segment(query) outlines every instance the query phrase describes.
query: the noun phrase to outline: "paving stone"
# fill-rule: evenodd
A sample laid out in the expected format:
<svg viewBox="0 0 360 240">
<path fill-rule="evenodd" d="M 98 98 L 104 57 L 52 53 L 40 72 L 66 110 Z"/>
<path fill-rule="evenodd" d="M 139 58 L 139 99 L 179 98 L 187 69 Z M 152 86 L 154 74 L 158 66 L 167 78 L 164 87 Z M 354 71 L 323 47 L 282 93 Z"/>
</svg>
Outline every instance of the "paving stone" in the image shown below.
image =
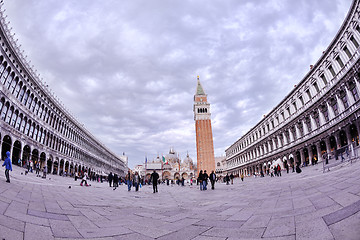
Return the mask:
<svg viewBox="0 0 360 240">
<path fill-rule="evenodd" d="M 242 229 L 234 228 L 216 228 L 214 227 L 207 231 L 202 234 L 201 236 L 218 237 L 227 237 L 231 238 L 231 237 L 235 238 L 246 239 L 252 238 L 255 239 L 255 238 L 259 239 L 263 235 L 265 228 Z"/>
<path fill-rule="evenodd" d="M 344 240 L 342 239 L 351 240 L 359 240 L 360 232 L 360 212 L 357 212 L 357 213 L 339 222 L 333 224 L 329 226 L 329 228 L 332 234 L 336 240 Z"/>
<path fill-rule="evenodd" d="M 307 222 L 301 221 L 296 221 L 295 226 L 296 224 L 296 238 L 297 240 L 306 239 L 314 239 L 329 240 L 333 239 L 333 234 L 332 236 L 331 232 L 325 223 L 322 219 L 317 219 L 313 221 L 305 221 Z"/>
<path fill-rule="evenodd" d="M 54 237 L 63 238 L 80 238 L 82 237 L 78 231 L 74 227 L 70 221 L 65 221 L 50 219 L 50 223 L 51 229 L 53 233 Z"/>
<path fill-rule="evenodd" d="M 50 228 L 50 227 L 41 226 L 39 225 L 35 225 L 30 223 L 26 223 L 25 229 L 24 240 L 50 240 L 54 239 L 53 234 Z"/>
<path fill-rule="evenodd" d="M 283 218 L 271 219 L 269 223 L 263 236 L 264 238 L 269 237 L 278 237 L 283 236 L 294 235 L 295 233 L 295 224 L 294 217 L 285 217 Z"/>
<path fill-rule="evenodd" d="M 69 221 L 69 218 L 65 215 L 50 213 L 41 211 L 33 210 L 29 209 L 28 211 L 28 215 L 44 218 L 51 219 L 66 221 Z"/>
<path fill-rule="evenodd" d="M 193 238 L 210 229 L 210 227 L 191 226 L 189 226 L 181 230 L 174 232 L 168 234 L 158 238 L 156 239 L 163 240 L 171 239 L 174 240 L 184 240 L 193 239 Z"/>
<path fill-rule="evenodd" d="M 360 211 L 360 201 L 358 201 L 354 203 L 335 212 L 333 212 L 323 217 L 324 220 L 327 225 L 330 225 L 349 217 L 354 214 Z"/>
<path fill-rule="evenodd" d="M 23 239 L 23 232 L 17 231 L 10 228 L 5 227 L 1 225 L 0 226 L 0 239 L 11 240 Z"/>
<path fill-rule="evenodd" d="M 130 233 L 132 234 L 128 234 L 117 236 L 115 236 L 114 239 L 119 240 L 151 240 L 155 239 L 144 235 L 142 235 L 138 233 Z"/>
<path fill-rule="evenodd" d="M 0 225 L 22 232 L 24 232 L 25 224 L 25 222 L 3 215 L 0 215 Z"/>
<path fill-rule="evenodd" d="M 271 218 L 271 215 L 254 215 L 250 218 L 245 222 L 244 222 L 242 226 L 239 227 L 246 228 L 258 228 L 267 227 L 269 222 Z"/>
<path fill-rule="evenodd" d="M 108 237 L 122 235 L 132 233 L 132 231 L 126 228 L 117 226 L 119 227 L 98 228 L 77 228 L 77 229 L 84 238 L 104 237 Z"/>
</svg>

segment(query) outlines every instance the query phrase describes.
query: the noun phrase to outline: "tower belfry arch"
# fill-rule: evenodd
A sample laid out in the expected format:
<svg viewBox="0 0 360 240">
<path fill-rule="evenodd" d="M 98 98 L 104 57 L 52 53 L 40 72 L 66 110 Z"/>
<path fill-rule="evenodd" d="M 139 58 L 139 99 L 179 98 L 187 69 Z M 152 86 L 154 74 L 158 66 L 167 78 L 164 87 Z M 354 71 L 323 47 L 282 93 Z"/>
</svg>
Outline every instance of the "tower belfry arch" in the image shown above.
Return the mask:
<svg viewBox="0 0 360 240">
<path fill-rule="evenodd" d="M 194 106 L 193 110 L 194 112 L 195 128 L 196 136 L 197 158 L 197 171 L 203 170 L 207 170 L 209 172 L 215 170 L 215 162 L 214 151 L 212 130 L 211 121 L 211 117 L 210 104 L 207 100 L 207 96 L 200 82 L 199 76 L 197 76 L 197 85 L 196 92 L 194 96 Z"/>
</svg>

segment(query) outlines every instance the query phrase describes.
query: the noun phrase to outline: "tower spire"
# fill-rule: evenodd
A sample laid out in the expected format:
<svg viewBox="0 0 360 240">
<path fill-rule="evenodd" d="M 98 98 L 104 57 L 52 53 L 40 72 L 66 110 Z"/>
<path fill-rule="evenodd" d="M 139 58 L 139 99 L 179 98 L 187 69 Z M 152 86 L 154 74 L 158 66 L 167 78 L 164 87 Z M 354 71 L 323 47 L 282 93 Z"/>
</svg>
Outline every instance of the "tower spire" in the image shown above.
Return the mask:
<svg viewBox="0 0 360 240">
<path fill-rule="evenodd" d="M 197 87 L 195 96 L 196 95 L 206 95 L 200 82 L 199 76 L 197 76 Z"/>
</svg>

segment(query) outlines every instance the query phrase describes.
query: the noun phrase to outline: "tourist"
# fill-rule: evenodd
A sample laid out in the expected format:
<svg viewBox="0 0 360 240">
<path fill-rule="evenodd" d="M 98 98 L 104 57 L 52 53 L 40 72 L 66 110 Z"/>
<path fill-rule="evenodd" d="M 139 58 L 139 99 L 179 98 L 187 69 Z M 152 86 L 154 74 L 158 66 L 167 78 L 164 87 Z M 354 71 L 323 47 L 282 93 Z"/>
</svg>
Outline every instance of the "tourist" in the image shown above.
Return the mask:
<svg viewBox="0 0 360 240">
<path fill-rule="evenodd" d="M 75 175 L 75 181 L 77 181 L 78 177 L 78 172 L 76 170 Z"/>
<path fill-rule="evenodd" d="M 285 167 L 288 175 L 289 172 L 289 166 L 287 162 L 285 163 Z"/>
<path fill-rule="evenodd" d="M 296 168 L 296 172 L 299 173 L 303 172 L 302 171 L 300 168 L 300 164 L 297 164 Z"/>
<path fill-rule="evenodd" d="M 133 183 L 135 184 L 133 184 L 135 188 L 135 191 L 138 191 L 139 190 L 139 186 L 141 182 L 139 181 L 141 180 L 139 175 L 138 172 L 135 172 L 135 174 L 133 178 Z"/>
<path fill-rule="evenodd" d="M 37 161 L 36 166 L 36 176 L 39 177 L 40 177 L 40 165 L 39 161 Z"/>
<path fill-rule="evenodd" d="M 159 177 L 158 173 L 154 170 L 152 174 L 151 175 L 151 180 L 153 185 L 153 189 L 154 193 L 157 192 L 158 192 L 157 185 Z"/>
<path fill-rule="evenodd" d="M 214 187 L 216 179 L 216 175 L 213 170 L 210 175 L 211 189 L 214 190 Z"/>
<path fill-rule="evenodd" d="M 112 172 L 110 172 L 110 174 L 108 176 L 109 187 L 111 187 L 112 186 L 113 178 Z"/>
<path fill-rule="evenodd" d="M 226 185 L 229 185 L 230 179 L 229 174 L 228 176 L 228 172 L 227 175 L 225 177 Z"/>
<path fill-rule="evenodd" d="M 204 170 L 203 179 L 203 190 L 207 190 L 207 182 L 209 177 L 206 171 L 207 170 Z"/>
<path fill-rule="evenodd" d="M 234 175 L 231 173 L 230 176 L 231 184 L 233 184 Z M 255 174 L 255 173 L 254 172 L 254 174 Z"/>
<path fill-rule="evenodd" d="M 203 172 L 204 171 L 200 170 L 199 175 L 197 181 L 199 185 L 200 183 L 200 191 L 204 190 L 203 189 L 203 182 L 202 184 L 203 178 Z"/>
<path fill-rule="evenodd" d="M 5 170 L 6 182 L 9 183 L 10 183 L 9 169 L 11 172 L 12 170 L 12 165 L 10 157 L 10 152 L 8 151 L 7 150 L 6 155 L 8 157 L 6 157 L 4 162 L 2 166 L 4 167 L 5 165 Z"/>
<path fill-rule="evenodd" d="M 30 160 L 30 172 L 33 172 L 33 169 L 34 165 L 32 160 Z"/>
<path fill-rule="evenodd" d="M 282 177 L 281 176 L 281 168 L 279 164 L 277 166 L 277 170 L 278 176 Z"/>
<path fill-rule="evenodd" d="M 113 177 L 113 185 L 114 189 L 112 190 L 116 190 L 116 189 L 118 186 L 119 179 L 117 174 L 114 174 Z"/>
<path fill-rule="evenodd" d="M 85 186 L 89 186 L 87 183 L 87 179 L 88 175 L 87 177 L 87 172 L 84 172 L 82 180 L 80 184 L 80 186 L 83 186 L 83 182 L 85 182 Z"/>
<path fill-rule="evenodd" d="M 43 168 L 43 174 L 42 178 L 46 179 L 46 175 L 48 170 L 46 163 L 45 166 Z"/>
<path fill-rule="evenodd" d="M 244 174 L 242 172 L 240 176 L 241 176 L 241 181 L 245 180 L 244 179 Z"/>
<path fill-rule="evenodd" d="M 126 182 L 127 182 L 128 190 L 129 192 L 131 190 L 132 182 L 132 175 L 129 169 L 128 173 L 125 178 Z"/>
</svg>

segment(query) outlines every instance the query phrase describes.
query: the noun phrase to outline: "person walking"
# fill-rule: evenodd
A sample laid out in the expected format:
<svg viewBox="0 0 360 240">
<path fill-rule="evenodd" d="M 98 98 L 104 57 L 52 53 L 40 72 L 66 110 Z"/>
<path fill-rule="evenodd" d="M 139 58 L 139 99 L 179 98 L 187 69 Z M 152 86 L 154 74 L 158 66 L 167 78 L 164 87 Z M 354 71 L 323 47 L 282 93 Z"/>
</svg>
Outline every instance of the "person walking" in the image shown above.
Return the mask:
<svg viewBox="0 0 360 240">
<path fill-rule="evenodd" d="M 38 160 L 36 163 L 36 168 L 35 166 L 36 170 L 36 177 L 40 177 L 40 164 Z"/>
<path fill-rule="evenodd" d="M 153 193 L 158 192 L 157 186 L 159 177 L 158 173 L 154 170 L 152 174 L 151 175 L 151 179 L 153 186 Z"/>
<path fill-rule="evenodd" d="M 86 170 L 83 175 L 82 182 L 81 180 L 80 186 L 83 186 L 83 182 L 85 182 L 85 186 L 90 186 L 87 184 L 87 180 L 88 176 Z"/>
<path fill-rule="evenodd" d="M 109 187 L 113 186 L 112 185 L 113 179 L 113 175 L 111 171 L 110 174 L 108 176 Z"/>
<path fill-rule="evenodd" d="M 119 179 L 117 174 L 115 173 L 113 176 L 113 185 L 114 189 L 112 190 L 116 190 L 116 189 L 118 186 Z"/>
<path fill-rule="evenodd" d="M 242 172 L 240 176 L 241 176 L 241 181 L 245 180 L 244 179 L 244 174 Z"/>
<path fill-rule="evenodd" d="M 203 189 L 203 172 L 204 171 L 200 170 L 199 175 L 197 181 L 200 185 L 200 191 L 204 190 Z"/>
<path fill-rule="evenodd" d="M 10 157 L 10 152 L 8 151 L 7 150 L 6 155 L 8 157 L 6 157 L 4 162 L 2 166 L 4 167 L 5 165 L 5 170 L 6 182 L 10 183 L 10 180 L 9 171 L 12 171 L 12 165 Z"/>
<path fill-rule="evenodd" d="M 32 160 L 30 160 L 30 172 L 33 172 L 34 165 Z"/>
<path fill-rule="evenodd" d="M 278 163 L 277 168 L 278 176 L 282 177 L 281 176 L 281 168 L 279 164 Z"/>
<path fill-rule="evenodd" d="M 233 184 L 234 175 L 231 173 L 230 176 L 231 184 Z"/>
<path fill-rule="evenodd" d="M 130 191 L 132 186 L 132 180 L 133 178 L 131 173 L 129 169 L 127 176 L 126 174 L 126 176 L 125 179 L 127 183 L 128 189 L 128 191 Z"/>
<path fill-rule="evenodd" d="M 210 178 L 211 185 L 211 189 L 214 190 L 214 187 L 216 179 L 216 173 L 215 175 L 214 171 L 212 171 L 209 178 Z"/>
<path fill-rule="evenodd" d="M 46 176 L 48 169 L 46 163 L 45 166 L 43 168 L 43 174 L 42 178 L 45 178 L 46 180 Z"/>
<path fill-rule="evenodd" d="M 225 177 L 226 185 L 229 185 L 230 179 L 229 174 L 228 176 L 228 172 L 227 175 Z"/>
<path fill-rule="evenodd" d="M 209 177 L 206 171 L 207 170 L 204 170 L 203 179 L 203 190 L 207 190 L 207 182 Z"/>
<path fill-rule="evenodd" d="M 138 191 L 139 189 L 139 187 L 141 180 L 139 175 L 138 172 L 135 172 L 135 174 L 133 178 L 134 185 L 135 189 L 135 191 Z"/>
</svg>

